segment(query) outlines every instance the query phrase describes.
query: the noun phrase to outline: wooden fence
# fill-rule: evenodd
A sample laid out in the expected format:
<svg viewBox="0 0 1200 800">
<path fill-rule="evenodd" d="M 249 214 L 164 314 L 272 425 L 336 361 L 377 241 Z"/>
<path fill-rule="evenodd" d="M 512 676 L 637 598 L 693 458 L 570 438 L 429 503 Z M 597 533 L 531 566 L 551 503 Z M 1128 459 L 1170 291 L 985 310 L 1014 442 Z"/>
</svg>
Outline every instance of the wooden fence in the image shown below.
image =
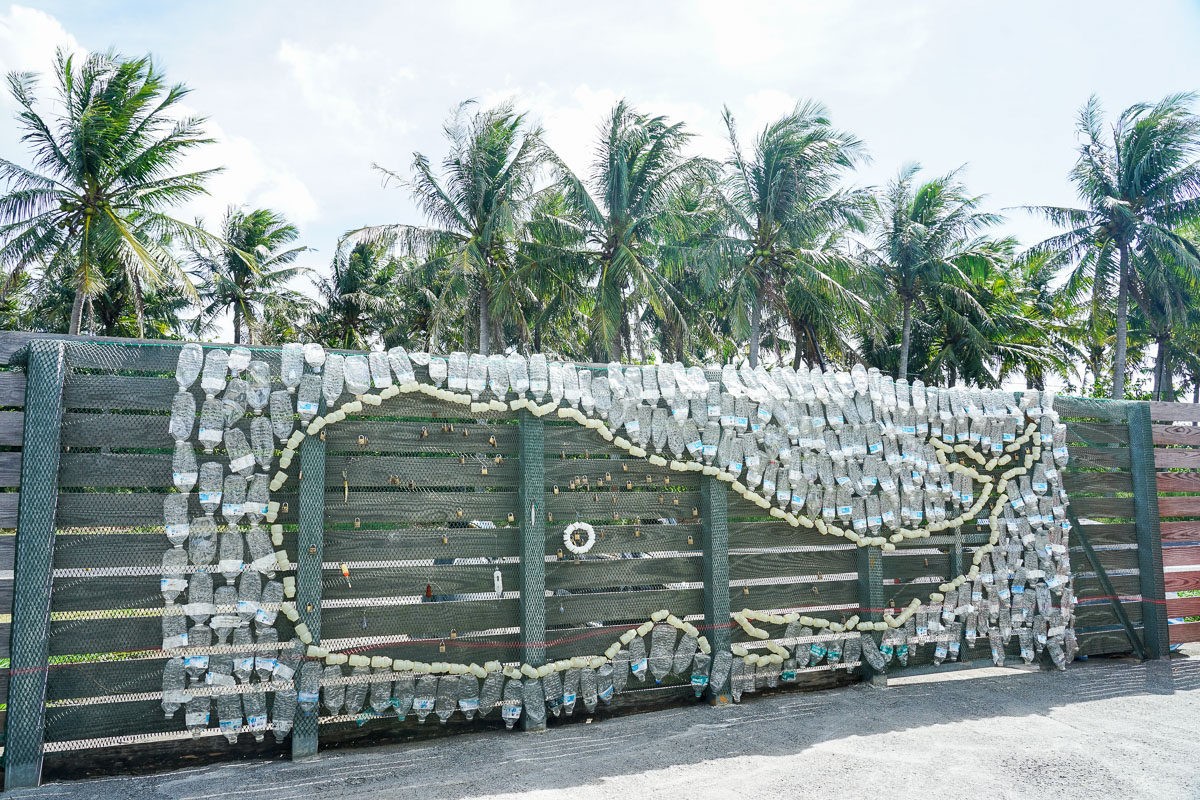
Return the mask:
<svg viewBox="0 0 1200 800">
<path fill-rule="evenodd" d="M 665 606 L 706 629 L 717 648 L 746 635 L 730 622 L 730 609 L 824 610 L 825 615 L 880 615 L 959 573 L 986 536 L 971 527 L 898 546 L 895 553 L 857 547 L 770 518 L 713 479 L 658 468 L 612 447 L 578 426 L 494 413 L 466 415 L 413 395 L 371 417 L 332 427 L 306 478 L 322 488 L 302 511 L 294 480 L 279 491 L 287 552 L 298 553 L 301 615 L 325 645 L 411 659 L 470 662 L 551 659 L 599 652 L 630 624 Z M 8 786 L 35 784 L 41 772 L 67 776 L 114 761 L 164 756 L 308 753 L 320 743 L 416 734 L 415 721 L 325 717 L 294 734 L 295 745 L 257 744 L 247 735 L 234 747 L 216 735 L 193 739 L 159 709 L 162 671 L 159 576 L 163 551 L 162 500 L 171 483 L 171 439 L 167 432 L 178 344 L 0 333 L 0 530 L 0 696 Z M 1200 496 L 1200 473 L 1200 439 L 1200 427 L 1149 423 L 1200 421 L 1195 405 L 1099 403 L 1060 397 L 1058 408 L 1068 424 L 1071 463 L 1065 481 L 1078 522 L 1071 539 L 1081 653 L 1166 653 L 1166 617 L 1200 613 L 1200 598 L 1167 598 L 1167 594 L 1200 586 Z M 45 377 L 13 366 L 33 340 L 69 341 L 58 438 L 48 455 L 31 438 L 35 414 L 58 414 L 57 408 L 25 408 L 27 382 Z M 57 495 L 45 564 L 37 561 L 37 523 L 48 511 L 20 501 L 52 457 Z M 578 519 L 595 523 L 600 538 L 587 559 L 562 553 L 562 527 Z M 669 682 L 621 695 L 626 706 L 692 697 L 690 686 Z M 824 666 L 802 675 L 801 686 L 812 689 L 859 679 Z M 1171 625 L 1172 642 L 1200 639 L 1200 623 Z M 537 526 L 521 524 L 531 496 L 547 511 Z M 931 661 L 932 644 L 914 649 L 910 666 Z M 985 639 L 966 649 L 964 659 L 989 657 Z M 25 628 L 47 613 L 44 634 L 35 642 Z M 292 637 L 291 623 L 278 617 L 280 640 Z M 1147 462 L 1151 429 L 1156 468 Z M 269 348 L 255 357 L 279 361 Z"/>
</svg>

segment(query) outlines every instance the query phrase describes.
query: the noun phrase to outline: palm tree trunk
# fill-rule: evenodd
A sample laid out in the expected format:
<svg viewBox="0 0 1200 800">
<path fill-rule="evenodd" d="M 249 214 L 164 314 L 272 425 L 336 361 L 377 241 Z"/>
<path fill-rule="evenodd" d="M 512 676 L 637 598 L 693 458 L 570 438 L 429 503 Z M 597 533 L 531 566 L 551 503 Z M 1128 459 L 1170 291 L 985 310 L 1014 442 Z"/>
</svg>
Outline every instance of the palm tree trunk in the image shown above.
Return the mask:
<svg viewBox="0 0 1200 800">
<path fill-rule="evenodd" d="M 899 364 L 897 372 L 897 379 L 907 379 L 909 350 L 911 341 L 911 321 L 912 300 L 906 297 L 903 302 L 903 311 L 902 334 L 901 348 L 899 356 Z"/>
<path fill-rule="evenodd" d="M 1155 401 L 1161 401 L 1163 398 L 1164 388 L 1164 381 L 1166 369 L 1166 341 L 1159 337 L 1156 341 L 1156 352 L 1154 372 L 1152 396 Z"/>
<path fill-rule="evenodd" d="M 1114 350 L 1114 366 L 1111 399 L 1123 399 L 1125 395 L 1125 387 L 1128 323 L 1128 270 L 1129 252 L 1127 244 L 1120 247 L 1119 276 L 1119 286 L 1116 317 L 1116 338 Z"/>
<path fill-rule="evenodd" d="M 490 355 L 490 332 L 491 324 L 489 302 L 490 298 L 488 288 L 485 284 L 480 287 L 479 302 L 479 353 L 483 355 Z"/>
<path fill-rule="evenodd" d="M 241 318 L 240 309 L 236 303 L 233 308 L 233 344 L 241 344 Z"/>
<path fill-rule="evenodd" d="M 80 331 L 85 294 L 82 286 L 77 286 L 70 316 L 68 334 L 73 335 L 78 335 Z"/>
<path fill-rule="evenodd" d="M 761 326 L 762 302 L 759 292 L 755 292 L 752 301 L 751 328 L 749 346 L 749 363 L 751 368 L 756 368 L 758 364 L 759 342 Z"/>
</svg>

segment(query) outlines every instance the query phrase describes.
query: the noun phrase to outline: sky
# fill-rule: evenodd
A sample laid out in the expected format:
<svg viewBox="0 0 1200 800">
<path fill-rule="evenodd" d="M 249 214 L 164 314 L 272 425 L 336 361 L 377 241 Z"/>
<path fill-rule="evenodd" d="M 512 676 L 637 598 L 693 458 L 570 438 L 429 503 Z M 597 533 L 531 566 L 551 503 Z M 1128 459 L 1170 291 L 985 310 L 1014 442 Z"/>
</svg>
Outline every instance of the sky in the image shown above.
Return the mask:
<svg viewBox="0 0 1200 800">
<path fill-rule="evenodd" d="M 737 120 L 742 141 L 806 97 L 825 103 L 834 122 L 864 140 L 872 159 L 852 176 L 856 184 L 882 187 L 906 162 L 919 162 L 930 177 L 962 166 L 969 191 L 987 196 L 986 207 L 1007 214 L 1002 230 L 1030 245 L 1053 230 L 1016 206 L 1074 203 L 1067 175 L 1076 157 L 1075 115 L 1092 93 L 1114 114 L 1129 104 L 1200 87 L 1200 0 L 945 2 L 632 2 L 574 3 L 550 2 L 226 2 L 182 3 L 68 0 L 0 6 L 0 70 L 47 71 L 56 47 L 152 54 L 169 79 L 189 85 L 188 109 L 209 118 L 207 130 L 216 140 L 188 165 L 226 167 L 210 185 L 211 194 L 180 213 L 217 222 L 229 203 L 278 209 L 301 228 L 302 264 L 324 274 L 341 234 L 366 224 L 422 221 L 403 189 L 383 184 L 373 162 L 406 174 L 415 151 L 437 163 L 445 152 L 441 126 L 456 105 L 470 97 L 486 104 L 511 99 L 543 126 L 547 140 L 577 173 L 586 173 L 599 123 L 617 100 L 625 97 L 640 110 L 687 122 L 698 151 L 719 159 L 729 153 L 720 112 L 726 104 Z M 0 96 L 0 154 L 24 161 L 13 116 L 14 102 Z"/>
</svg>

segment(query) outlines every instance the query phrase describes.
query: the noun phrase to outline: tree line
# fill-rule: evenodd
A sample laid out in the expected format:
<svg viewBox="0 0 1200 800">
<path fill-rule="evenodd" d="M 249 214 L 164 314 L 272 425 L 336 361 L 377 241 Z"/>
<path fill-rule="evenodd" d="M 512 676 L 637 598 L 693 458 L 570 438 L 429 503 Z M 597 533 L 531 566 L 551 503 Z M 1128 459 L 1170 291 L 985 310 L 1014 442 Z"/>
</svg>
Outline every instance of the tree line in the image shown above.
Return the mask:
<svg viewBox="0 0 1200 800">
<path fill-rule="evenodd" d="M 181 220 L 175 210 L 202 193 L 216 170 L 180 172 L 182 157 L 208 143 L 202 118 L 178 115 L 188 87 L 170 83 L 151 60 L 97 52 L 80 59 L 59 51 L 54 65 L 54 115 L 39 111 L 39 75 L 15 72 L 7 77 L 31 167 L 1 158 L 0 237 L 0 323 L 4 328 L 154 338 L 213 337 L 231 317 L 235 342 L 257 344 L 309 339 L 344 348 L 402 345 L 430 350 L 541 351 L 574 360 L 764 361 L 826 367 L 864 363 L 892 374 L 947 385 L 961 381 L 987 386 L 1021 382 L 1038 389 L 1058 375 L 1075 391 L 1111 397 L 1200 395 L 1200 121 L 1189 93 L 1131 106 L 1110 122 L 1094 97 L 1078 113 L 1078 160 L 1068 176 L 1080 200 L 1076 207 L 1027 206 L 1059 228 L 1053 237 L 1028 247 L 998 233 L 1003 217 L 986 211 L 956 171 L 932 177 L 907 164 L 882 188 L 854 185 L 854 170 L 867 159 L 866 145 L 812 100 L 745 137 L 726 108 L 727 153 L 723 159 L 696 155 L 686 124 L 618 103 L 601 123 L 587 172 L 577 174 L 547 145 L 542 129 L 510 102 L 485 109 L 468 100 L 444 124 L 446 150 L 438 163 L 417 152 L 406 170 L 373 164 L 384 180 L 411 194 L 423 219 L 348 231 L 336 245 L 327 274 L 313 274 L 297 265 L 299 230 L 276 210 L 230 207 L 217 225 Z M 1149 387 L 1136 380 L 1150 363 Z"/>
</svg>

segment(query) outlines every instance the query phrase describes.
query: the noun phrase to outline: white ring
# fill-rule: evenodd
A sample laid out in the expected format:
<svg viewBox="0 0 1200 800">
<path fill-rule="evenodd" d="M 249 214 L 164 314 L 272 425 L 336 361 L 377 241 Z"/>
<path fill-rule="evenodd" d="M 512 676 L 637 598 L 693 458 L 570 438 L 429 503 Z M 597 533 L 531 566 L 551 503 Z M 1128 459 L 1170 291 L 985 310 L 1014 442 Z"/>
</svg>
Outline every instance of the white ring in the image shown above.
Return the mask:
<svg viewBox="0 0 1200 800">
<path fill-rule="evenodd" d="M 596 539 L 596 535 L 593 526 L 586 522 L 578 521 L 567 526 L 563 534 L 564 546 L 571 552 L 576 555 L 585 553 L 589 551 L 595 543 Z M 577 546 L 572 539 L 572 535 L 576 530 L 581 530 L 585 532 L 587 537 L 583 544 Z"/>
</svg>

